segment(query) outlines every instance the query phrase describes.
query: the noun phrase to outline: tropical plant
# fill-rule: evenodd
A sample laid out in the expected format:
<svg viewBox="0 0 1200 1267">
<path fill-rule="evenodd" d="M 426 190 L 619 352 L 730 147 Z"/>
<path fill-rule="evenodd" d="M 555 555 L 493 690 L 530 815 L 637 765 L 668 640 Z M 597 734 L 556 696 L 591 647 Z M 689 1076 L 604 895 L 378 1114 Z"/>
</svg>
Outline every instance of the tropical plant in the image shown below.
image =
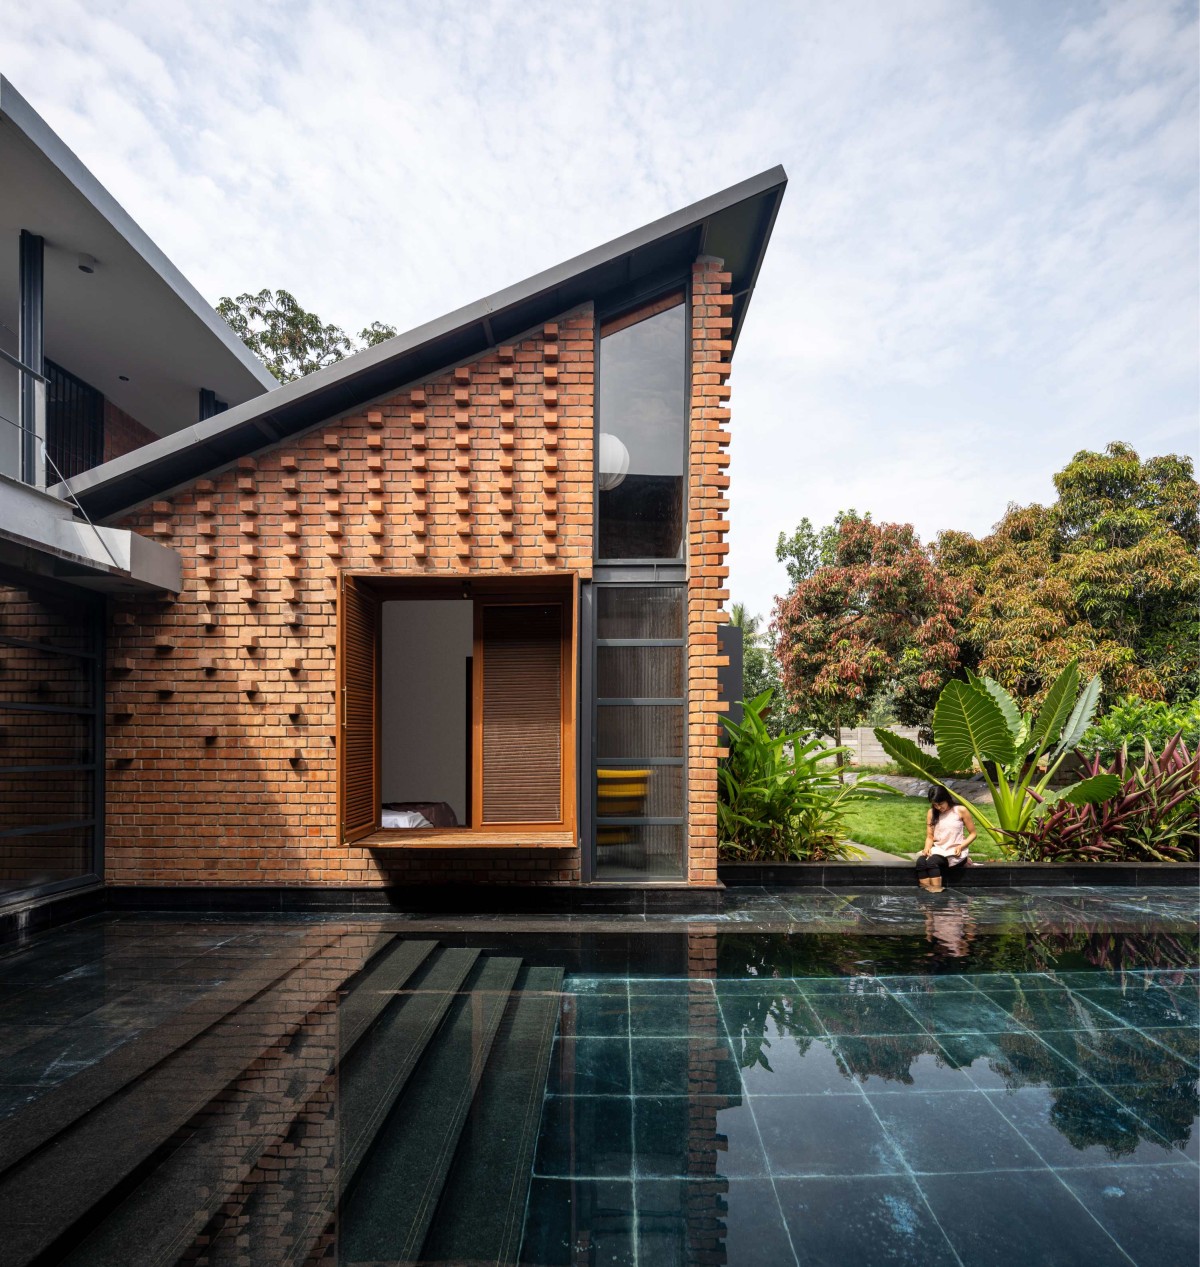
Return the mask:
<svg viewBox="0 0 1200 1267">
<path fill-rule="evenodd" d="M 1200 746 L 1200 701 L 1193 699 L 1173 706 L 1161 700 L 1147 700 L 1129 695 L 1096 719 L 1080 740 L 1079 750 L 1087 756 L 1097 756 L 1106 762 L 1113 762 L 1123 748 L 1138 754 L 1146 744 L 1153 750 L 1161 750 L 1174 735 L 1181 734 L 1185 743 L 1193 750 Z"/>
<path fill-rule="evenodd" d="M 1157 757 L 1147 742 L 1142 762 L 1131 763 L 1124 747 L 1106 771 L 1097 755 L 1085 769 L 1090 778 L 1106 772 L 1121 782 L 1117 794 L 1099 804 L 1057 804 L 1016 838 L 1016 856 L 1025 861 L 1196 861 L 1200 853 L 1200 753 L 1192 754 L 1180 734 L 1175 735 Z"/>
<path fill-rule="evenodd" d="M 1072 660 L 1055 680 L 1038 712 L 1022 714 L 1014 698 L 992 678 L 970 675 L 966 681 L 952 680 L 943 688 L 934 710 L 933 727 L 936 754 L 928 754 L 912 741 L 880 727 L 874 733 L 888 755 L 907 772 L 942 786 L 951 798 L 966 806 L 995 843 L 1010 851 L 1020 833 L 1028 831 L 1035 819 L 1061 800 L 1073 804 L 1092 804 L 1116 794 L 1122 782 L 1116 775 L 1098 772 L 1060 791 L 1049 787 L 1066 756 L 1072 752 L 1090 723 L 1099 698 L 1100 681 L 1097 675 L 1080 691 L 1077 661 Z M 948 785 L 949 772 L 970 768 L 977 762 L 992 794 L 992 809 L 968 802 Z"/>
<path fill-rule="evenodd" d="M 839 782 L 835 761 L 844 750 L 824 746 L 818 738 L 795 732 L 772 736 L 763 717 L 773 694 L 767 690 L 745 704 L 741 723 L 721 718 L 729 735 L 729 752 L 719 766 L 718 822 L 724 855 L 748 861 L 825 860 L 849 856 L 851 848 L 845 840 L 845 812 L 852 803 L 876 795 L 897 795 L 894 789 L 865 779 L 849 785 Z"/>
</svg>

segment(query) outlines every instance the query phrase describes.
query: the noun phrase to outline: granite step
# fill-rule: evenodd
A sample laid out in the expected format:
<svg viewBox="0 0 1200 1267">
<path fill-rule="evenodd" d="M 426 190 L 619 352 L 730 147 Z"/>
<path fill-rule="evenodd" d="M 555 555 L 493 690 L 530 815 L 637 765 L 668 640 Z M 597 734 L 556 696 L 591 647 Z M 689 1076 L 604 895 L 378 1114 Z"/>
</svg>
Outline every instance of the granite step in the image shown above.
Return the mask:
<svg viewBox="0 0 1200 1267">
<path fill-rule="evenodd" d="M 561 1001 L 562 969 L 534 966 L 521 972 L 483 1075 L 420 1258 L 424 1264 L 489 1264 L 506 1267 L 517 1261 L 550 1060 Z"/>
<path fill-rule="evenodd" d="M 521 968 L 520 959 L 493 956 L 481 961 L 452 1005 L 434 1039 L 377 1136 L 342 1205 L 338 1230 L 342 1264 L 401 1264 L 418 1262 L 463 1130 Z"/>
<path fill-rule="evenodd" d="M 233 1089 L 257 1061 L 270 1062 L 274 1050 L 302 1040 L 308 1017 L 327 1005 L 347 979 L 367 965 L 393 939 L 371 932 L 345 934 L 101 1102 L 0 1174 L 0 1243 L 5 1244 L 5 1263 L 17 1267 L 35 1260 L 62 1261 L 66 1253 L 157 1170 L 178 1144 L 178 1137 L 201 1111 L 215 1104 L 218 1118 L 225 1110 L 220 1097 Z M 123 1262 L 131 1262 L 127 1245 Z"/>
</svg>

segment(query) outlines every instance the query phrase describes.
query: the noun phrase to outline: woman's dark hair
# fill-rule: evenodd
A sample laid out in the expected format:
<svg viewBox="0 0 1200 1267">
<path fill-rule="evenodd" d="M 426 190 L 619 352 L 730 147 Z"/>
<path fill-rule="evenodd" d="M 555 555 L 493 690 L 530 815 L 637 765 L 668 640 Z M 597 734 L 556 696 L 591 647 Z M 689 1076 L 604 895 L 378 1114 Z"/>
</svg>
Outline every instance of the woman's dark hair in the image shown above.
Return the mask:
<svg viewBox="0 0 1200 1267">
<path fill-rule="evenodd" d="M 927 795 L 932 816 L 931 823 L 936 824 L 943 811 L 938 808 L 939 804 L 944 804 L 948 807 L 951 803 L 951 798 L 948 792 L 936 785 L 929 786 Z"/>
</svg>

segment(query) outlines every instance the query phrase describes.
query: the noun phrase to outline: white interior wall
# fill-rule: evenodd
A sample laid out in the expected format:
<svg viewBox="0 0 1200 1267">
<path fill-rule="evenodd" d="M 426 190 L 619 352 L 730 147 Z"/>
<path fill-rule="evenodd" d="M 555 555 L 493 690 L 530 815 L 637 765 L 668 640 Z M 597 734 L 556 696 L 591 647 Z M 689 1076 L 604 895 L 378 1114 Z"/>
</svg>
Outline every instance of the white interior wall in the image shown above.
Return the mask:
<svg viewBox="0 0 1200 1267">
<path fill-rule="evenodd" d="M 467 754 L 467 692 L 465 662 L 472 654 L 473 604 L 468 600 L 447 599 L 427 601 L 392 600 L 382 604 L 382 644 L 381 777 L 383 801 L 445 801 L 453 807 L 459 823 L 466 826 Z"/>
</svg>

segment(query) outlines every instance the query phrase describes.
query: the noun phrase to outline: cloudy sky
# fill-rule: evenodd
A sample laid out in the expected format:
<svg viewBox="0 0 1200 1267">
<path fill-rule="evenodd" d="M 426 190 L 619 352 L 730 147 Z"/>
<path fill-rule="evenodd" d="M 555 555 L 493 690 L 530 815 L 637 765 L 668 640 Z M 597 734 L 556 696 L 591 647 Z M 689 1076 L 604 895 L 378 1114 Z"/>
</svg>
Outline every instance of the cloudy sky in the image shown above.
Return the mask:
<svg viewBox="0 0 1200 1267">
<path fill-rule="evenodd" d="M 1197 4 L 1157 0 L 993 0 L 730 2 L 388 2 L 0 0 L 0 68 L 209 299 L 246 289 L 285 286 L 324 317 L 354 330 L 377 318 L 408 329 L 781 161 L 791 181 L 734 364 L 733 596 L 766 613 L 785 576 L 773 556 L 775 537 L 806 515 L 819 524 L 845 506 L 914 524 L 926 540 L 945 526 L 985 533 L 1010 503 L 1050 499 L 1052 474 L 1079 449 L 1126 439 L 1145 455 L 1198 447 Z"/>
</svg>

